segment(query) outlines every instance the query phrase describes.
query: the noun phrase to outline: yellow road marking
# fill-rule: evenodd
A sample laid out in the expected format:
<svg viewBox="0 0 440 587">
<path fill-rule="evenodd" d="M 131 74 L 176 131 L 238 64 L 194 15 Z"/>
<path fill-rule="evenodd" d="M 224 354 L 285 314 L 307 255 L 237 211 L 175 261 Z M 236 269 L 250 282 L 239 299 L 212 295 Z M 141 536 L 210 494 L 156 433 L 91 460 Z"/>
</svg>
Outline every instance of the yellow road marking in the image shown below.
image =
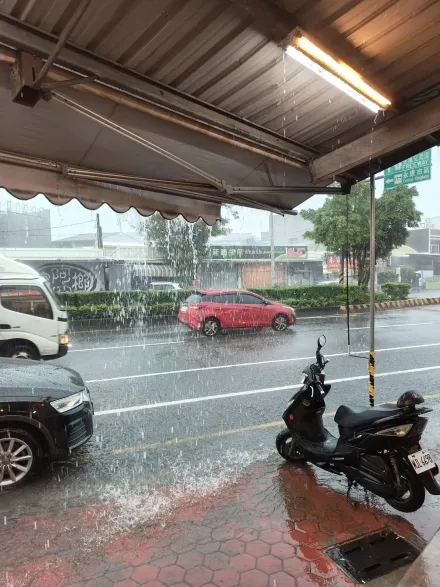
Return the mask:
<svg viewBox="0 0 440 587">
<path fill-rule="evenodd" d="M 284 421 L 274 421 L 262 424 L 226 430 L 194 436 L 181 438 L 160 442 L 146 444 L 133 447 L 127 447 L 114 450 L 111 454 L 118 455 L 143 451 L 196 441 L 222 437 L 251 431 L 255 431 L 284 425 Z M 424 399 L 436 399 L 440 398 L 440 393 L 434 394 L 424 395 Z M 329 412 L 324 414 L 324 417 L 333 417 L 336 412 Z M 394 403 L 398 400 L 393 400 L 390 402 L 382 402 L 385 403 Z M 376 404 L 378 406 L 384 404 Z"/>
<path fill-rule="evenodd" d="M 195 441 L 216 438 L 250 431 L 254 431 L 283 425 L 284 421 L 274 421 L 262 424 L 226 430 L 189 437 L 179 438 L 162 442 L 153 443 L 132 447 L 128 447 L 115 450 L 111 453 L 116 455 L 129 453 L 163 447 Z M 330 417 L 335 415 L 335 412 L 331 412 L 324 414 L 324 417 Z"/>
</svg>

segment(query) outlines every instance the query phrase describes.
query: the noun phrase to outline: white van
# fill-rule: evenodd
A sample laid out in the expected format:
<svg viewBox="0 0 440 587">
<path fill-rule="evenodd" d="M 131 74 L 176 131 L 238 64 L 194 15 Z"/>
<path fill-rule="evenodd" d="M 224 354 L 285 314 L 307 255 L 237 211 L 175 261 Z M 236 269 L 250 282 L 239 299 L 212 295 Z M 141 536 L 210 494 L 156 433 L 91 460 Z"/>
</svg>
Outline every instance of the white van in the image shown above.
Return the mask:
<svg viewBox="0 0 440 587">
<path fill-rule="evenodd" d="M 48 282 L 32 268 L 24 264 L 5 258 L 0 258 L 0 356 L 25 359 L 46 360 L 62 357 L 67 354 L 69 340 L 68 333 L 68 318 L 66 310 L 60 303 Z"/>
</svg>

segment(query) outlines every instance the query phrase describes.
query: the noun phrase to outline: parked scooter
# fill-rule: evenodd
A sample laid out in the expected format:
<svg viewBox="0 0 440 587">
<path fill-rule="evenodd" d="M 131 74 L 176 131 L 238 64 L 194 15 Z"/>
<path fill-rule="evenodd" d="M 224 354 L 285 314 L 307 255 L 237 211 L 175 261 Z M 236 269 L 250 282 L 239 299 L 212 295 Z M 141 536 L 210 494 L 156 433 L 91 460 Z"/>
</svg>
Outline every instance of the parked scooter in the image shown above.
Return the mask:
<svg viewBox="0 0 440 587">
<path fill-rule="evenodd" d="M 357 484 L 383 498 L 394 508 L 403 512 L 414 512 L 424 504 L 425 490 L 434 495 L 440 495 L 440 486 L 434 478 L 440 471 L 427 450 L 422 450 L 420 440 L 428 420 L 421 416 L 433 410 L 419 406 L 425 399 L 415 391 L 408 391 L 402 394 L 396 404 L 386 404 L 372 408 L 339 406 L 334 418 L 339 427 L 339 438 L 334 437 L 323 425 L 323 416 L 325 409 L 325 398 L 332 386 L 325 383 L 324 367 L 328 362 L 320 352 L 327 340 L 323 334 L 318 340 L 316 362 L 304 369 L 301 389 L 291 399 L 283 415 L 287 428 L 278 434 L 276 441 L 277 450 L 282 457 L 292 463 L 308 462 L 338 475 L 344 474 L 348 480 L 348 489 Z"/>
</svg>

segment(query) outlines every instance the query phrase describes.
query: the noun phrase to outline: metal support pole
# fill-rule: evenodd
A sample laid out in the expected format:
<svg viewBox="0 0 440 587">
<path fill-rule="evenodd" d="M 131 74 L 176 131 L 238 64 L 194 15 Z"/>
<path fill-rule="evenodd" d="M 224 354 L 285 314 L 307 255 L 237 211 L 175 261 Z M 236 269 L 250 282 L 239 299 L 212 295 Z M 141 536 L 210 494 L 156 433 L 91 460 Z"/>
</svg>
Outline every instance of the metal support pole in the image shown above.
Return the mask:
<svg viewBox="0 0 440 587">
<path fill-rule="evenodd" d="M 369 403 L 372 408 L 374 406 L 375 396 L 375 385 L 374 381 L 375 369 L 375 354 L 374 350 L 375 346 L 374 336 L 375 320 L 375 180 L 374 173 L 370 173 L 370 178 L 370 337 L 369 360 L 368 366 L 369 368 Z"/>
<path fill-rule="evenodd" d="M 44 65 L 36 77 L 32 86 L 33 87 L 38 89 L 45 78 L 49 70 L 64 47 L 70 35 L 90 4 L 90 0 L 81 0 L 78 4 L 76 9 L 73 15 L 64 28 L 61 33 L 57 43 L 48 57 Z"/>
<path fill-rule="evenodd" d="M 270 232 L 270 242 L 271 264 L 271 283 L 272 287 L 276 285 L 276 280 L 275 257 L 274 234 L 274 216 L 273 212 L 270 212 L 269 224 Z"/>
</svg>

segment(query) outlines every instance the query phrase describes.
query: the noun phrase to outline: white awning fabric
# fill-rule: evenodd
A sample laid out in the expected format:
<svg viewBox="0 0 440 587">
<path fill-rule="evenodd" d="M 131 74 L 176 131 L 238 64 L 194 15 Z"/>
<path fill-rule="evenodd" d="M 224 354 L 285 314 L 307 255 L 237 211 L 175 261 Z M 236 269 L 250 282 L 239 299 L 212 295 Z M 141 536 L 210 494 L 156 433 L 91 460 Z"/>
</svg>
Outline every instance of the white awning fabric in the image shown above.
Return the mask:
<svg viewBox="0 0 440 587">
<path fill-rule="evenodd" d="M 63 88 L 59 95 L 140 138 L 138 142 L 72 109 L 59 99 L 41 100 L 32 108 L 12 102 L 9 84 L 10 64 L 0 62 L 0 118 L 3 122 L 0 137 L 0 185 L 19 199 L 29 199 L 42 192 L 53 204 L 62 205 L 76 197 L 87 209 L 98 209 L 104 202 L 120 213 L 133 208 L 146 217 L 157 210 L 167 219 L 180 215 L 192 223 L 201 217 L 210 226 L 220 218 L 221 204 L 229 203 L 279 211 L 291 210 L 310 196 L 310 191 L 303 193 L 293 192 L 265 193 L 264 187 L 272 190 L 270 181 L 276 186 L 311 185 L 308 169 L 295 167 L 276 160 L 267 161 L 263 155 L 220 142 L 209 136 L 152 116 L 91 93 L 72 88 Z M 209 182 L 210 175 L 221 180 L 223 186 L 256 187 L 256 193 L 233 193 Z M 191 164 L 187 167 L 145 147 L 143 139 Z M 208 180 L 199 174 L 197 169 L 207 174 Z"/>
</svg>

